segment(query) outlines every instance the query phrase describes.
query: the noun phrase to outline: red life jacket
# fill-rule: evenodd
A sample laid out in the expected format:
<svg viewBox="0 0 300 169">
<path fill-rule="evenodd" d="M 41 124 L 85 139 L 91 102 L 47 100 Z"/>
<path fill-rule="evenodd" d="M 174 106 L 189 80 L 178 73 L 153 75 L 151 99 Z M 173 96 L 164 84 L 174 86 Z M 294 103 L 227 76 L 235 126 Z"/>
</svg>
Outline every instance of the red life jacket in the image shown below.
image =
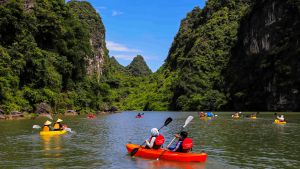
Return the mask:
<svg viewBox="0 0 300 169">
<path fill-rule="evenodd" d="M 193 144 L 192 139 L 188 138 L 184 139 L 184 141 L 182 143 L 182 149 L 188 150 L 192 148 L 193 146 Z"/>
<path fill-rule="evenodd" d="M 154 145 L 156 145 L 161 146 L 164 142 L 164 136 L 163 135 L 159 135 L 158 137 L 157 135 L 155 142 L 154 140 Z M 150 139 L 150 143 L 152 138 L 152 136 Z"/>
<path fill-rule="evenodd" d="M 254 117 L 254 115 L 251 115 L 251 117 Z"/>
</svg>

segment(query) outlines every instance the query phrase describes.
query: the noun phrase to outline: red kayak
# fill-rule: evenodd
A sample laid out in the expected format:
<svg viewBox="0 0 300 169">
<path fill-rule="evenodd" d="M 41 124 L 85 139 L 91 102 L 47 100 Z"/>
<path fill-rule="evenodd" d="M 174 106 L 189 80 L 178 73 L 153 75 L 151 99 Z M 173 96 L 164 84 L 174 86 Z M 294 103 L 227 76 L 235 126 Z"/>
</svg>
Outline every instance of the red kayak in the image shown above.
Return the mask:
<svg viewBox="0 0 300 169">
<path fill-rule="evenodd" d="M 98 118 L 94 116 L 92 118 L 88 117 L 87 118 L 89 119 Z"/>
<path fill-rule="evenodd" d="M 207 155 L 206 153 L 193 153 L 195 152 L 184 153 L 167 151 L 161 156 L 160 160 L 161 159 L 172 160 L 176 161 L 193 162 L 202 162 L 206 161 Z M 158 158 L 160 155 L 165 149 L 153 150 L 155 149 L 145 149 L 145 146 L 143 146 L 137 151 L 138 152 L 134 155 L 139 156 L 154 158 Z M 139 148 L 139 145 L 132 144 L 127 142 L 126 147 L 129 153 L 135 148 Z"/>
<path fill-rule="evenodd" d="M 142 118 L 142 116 L 138 116 L 135 118 Z"/>
</svg>

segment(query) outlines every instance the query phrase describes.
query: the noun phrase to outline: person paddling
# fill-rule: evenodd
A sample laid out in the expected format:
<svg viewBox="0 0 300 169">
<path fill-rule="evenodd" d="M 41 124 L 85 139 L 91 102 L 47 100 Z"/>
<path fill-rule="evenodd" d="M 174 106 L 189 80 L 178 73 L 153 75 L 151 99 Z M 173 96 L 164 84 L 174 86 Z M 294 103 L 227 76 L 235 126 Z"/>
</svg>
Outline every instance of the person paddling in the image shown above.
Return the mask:
<svg viewBox="0 0 300 169">
<path fill-rule="evenodd" d="M 93 114 L 91 113 L 89 116 L 89 118 L 93 118 Z"/>
<path fill-rule="evenodd" d="M 52 122 L 47 120 L 44 124 L 43 131 L 53 131 L 54 129 L 50 126 Z"/>
<path fill-rule="evenodd" d="M 180 134 L 180 138 L 178 135 L 175 135 L 175 137 L 179 138 L 175 147 L 171 147 L 167 146 L 166 148 L 170 150 L 170 151 L 177 152 L 181 152 L 185 153 L 190 152 L 188 151 L 192 148 L 193 144 L 192 139 L 188 138 L 187 139 L 188 133 L 186 131 L 182 131 Z"/>
<path fill-rule="evenodd" d="M 251 116 L 252 117 L 256 117 L 256 116 L 253 112 Z"/>
<path fill-rule="evenodd" d="M 200 114 L 200 117 L 203 117 L 204 115 L 202 111 Z"/>
<path fill-rule="evenodd" d="M 280 116 L 282 117 L 277 116 L 277 119 L 279 119 L 279 122 L 284 122 L 285 120 L 283 115 Z"/>
<path fill-rule="evenodd" d="M 164 136 L 159 134 L 159 132 L 157 128 L 152 128 L 151 131 L 151 135 L 152 135 L 149 140 L 150 142 L 149 144 L 148 140 L 149 139 L 145 140 L 146 144 L 146 148 L 145 146 L 146 149 L 151 149 L 151 148 L 155 150 L 157 150 L 161 148 L 161 146 L 164 142 Z"/>
<path fill-rule="evenodd" d="M 54 125 L 54 127 L 53 127 L 55 131 L 63 130 L 63 128 L 61 127 L 63 127 L 61 123 L 63 120 L 62 120 L 58 118 L 58 119 Z"/>
<path fill-rule="evenodd" d="M 137 117 L 141 117 L 141 115 L 142 114 L 138 113 Z"/>
<path fill-rule="evenodd" d="M 236 112 L 234 116 L 239 116 L 237 112 Z"/>
</svg>

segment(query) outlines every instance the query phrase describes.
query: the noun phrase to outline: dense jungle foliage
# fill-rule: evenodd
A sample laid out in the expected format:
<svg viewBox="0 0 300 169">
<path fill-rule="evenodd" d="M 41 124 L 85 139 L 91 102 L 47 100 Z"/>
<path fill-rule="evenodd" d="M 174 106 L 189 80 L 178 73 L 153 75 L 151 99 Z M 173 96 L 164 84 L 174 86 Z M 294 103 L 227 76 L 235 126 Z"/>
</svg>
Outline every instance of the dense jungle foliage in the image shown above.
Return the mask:
<svg viewBox="0 0 300 169">
<path fill-rule="evenodd" d="M 111 58 L 111 63 L 112 65 L 116 70 L 126 74 L 126 75 L 136 77 L 141 77 L 146 76 L 152 74 L 152 72 L 150 68 L 148 66 L 144 60 L 144 59 L 141 55 L 137 55 L 129 65 L 125 67 L 123 65 L 119 64 L 117 60 L 116 60 L 113 55 Z"/>
<path fill-rule="evenodd" d="M 88 110 L 92 111 L 97 110 L 103 106 L 102 102 L 112 103 L 110 96 L 111 91 L 109 85 L 104 83 L 98 83 L 100 77 L 96 73 L 91 76 L 87 76 L 88 58 L 94 54 L 89 40 L 91 36 L 88 31 L 85 25 L 81 24 L 71 12 L 69 6 L 65 4 L 63 0 L 36 0 L 33 8 L 31 12 L 25 11 L 20 0 L 13 0 L 0 7 L 0 100 L 0 108 L 4 110 L 8 113 L 13 110 L 22 110 L 25 106 L 34 109 L 41 102 L 47 102 L 52 108 L 51 112 L 57 112 L 64 113 L 64 109 Z"/>
</svg>

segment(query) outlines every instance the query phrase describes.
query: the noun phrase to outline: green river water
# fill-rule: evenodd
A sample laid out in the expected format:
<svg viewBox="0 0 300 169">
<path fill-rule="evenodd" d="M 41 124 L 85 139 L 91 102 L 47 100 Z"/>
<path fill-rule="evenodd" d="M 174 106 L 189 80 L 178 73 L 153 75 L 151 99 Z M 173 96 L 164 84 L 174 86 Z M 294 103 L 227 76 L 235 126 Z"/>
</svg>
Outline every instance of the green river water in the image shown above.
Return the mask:
<svg viewBox="0 0 300 169">
<path fill-rule="evenodd" d="M 300 168 L 300 113 L 283 113 L 288 124 L 284 125 L 274 123 L 276 116 L 271 112 L 261 112 L 256 119 L 250 119 L 245 116 L 251 113 L 242 112 L 244 117 L 238 118 L 231 118 L 232 112 L 215 112 L 218 116 L 210 120 L 204 120 L 198 117 L 198 112 L 146 112 L 141 119 L 135 118 L 137 112 L 131 112 L 129 111 L 118 114 L 102 115 L 95 115 L 99 118 L 93 119 L 87 119 L 85 115 L 75 116 L 54 116 L 54 119 L 60 118 L 64 120 L 62 123 L 72 129 L 73 133 L 49 137 L 43 137 L 39 135 L 39 129 L 33 129 L 32 126 L 37 125 L 43 126 L 44 122 L 49 119 L 46 117 L 38 117 L 27 119 L 0 121 L 0 168 L 204 168 L 290 168 Z M 180 162 L 164 160 L 157 161 L 150 158 L 130 157 L 125 145 L 129 142 L 136 144 L 141 144 L 146 139 L 150 137 L 150 130 L 154 127 L 159 128 L 168 117 L 172 117 L 173 121 L 168 126 L 163 128 L 160 133 L 165 136 L 165 142 L 164 147 L 169 143 L 184 124 L 185 120 L 190 115 L 195 116 L 186 129 L 194 143 L 193 152 L 201 152 L 203 149 L 207 154 L 207 158 L 206 162 L 199 163 L 195 162 Z"/>
</svg>

